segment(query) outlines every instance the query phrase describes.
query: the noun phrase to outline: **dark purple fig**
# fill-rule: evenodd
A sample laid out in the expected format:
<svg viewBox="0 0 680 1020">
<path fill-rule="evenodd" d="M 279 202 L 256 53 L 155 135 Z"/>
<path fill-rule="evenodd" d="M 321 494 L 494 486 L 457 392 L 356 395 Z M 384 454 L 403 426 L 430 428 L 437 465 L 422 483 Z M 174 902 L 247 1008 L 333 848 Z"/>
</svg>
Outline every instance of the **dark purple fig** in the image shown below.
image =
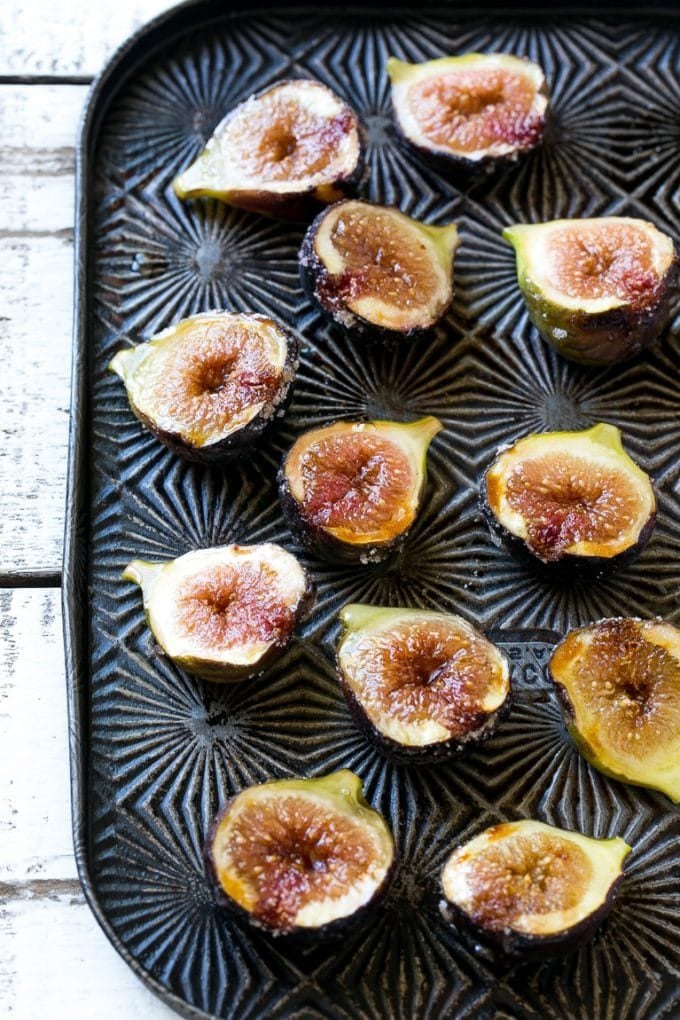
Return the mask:
<svg viewBox="0 0 680 1020">
<path fill-rule="evenodd" d="M 558 693 L 568 730 L 578 749 L 590 763 L 605 774 L 625 782 L 660 790 L 675 802 L 680 801 L 680 630 L 671 623 L 615 617 L 570 632 L 556 648 L 550 661 L 550 674 Z"/>
<path fill-rule="evenodd" d="M 394 839 L 382 816 L 365 802 L 360 778 L 347 769 L 315 779 L 285 779 L 249 787 L 237 795 L 219 815 L 210 833 L 206 850 L 208 866 L 224 905 L 272 935 L 310 936 L 314 942 L 348 933 L 361 921 L 366 919 L 386 892 L 395 868 Z"/>
<path fill-rule="evenodd" d="M 328 87 L 314 80 L 282 80 L 239 104 L 218 125 L 201 156 L 175 179 L 172 187 L 181 199 L 213 197 L 233 206 L 284 219 L 305 219 L 320 206 L 334 202 L 353 191 L 363 172 L 363 147 L 361 127 L 356 113 Z"/>
<path fill-rule="evenodd" d="M 531 820 L 523 820 L 493 826 L 455 850 L 444 864 L 441 877 L 444 896 L 441 907 L 443 916 L 464 935 L 506 956 L 528 961 L 571 951 L 590 939 L 613 906 L 615 895 L 623 877 L 623 862 L 632 848 L 620 838 L 596 839 Z"/>
<path fill-rule="evenodd" d="M 453 298 L 453 261 L 458 242 L 456 225 L 432 226 L 410 218 L 395 208 L 349 199 L 321 212 L 307 232 L 300 251 L 301 278 L 310 299 L 316 301 L 331 319 L 347 331 L 358 332 L 383 340 L 401 340 L 415 337 L 431 329 L 444 315 Z"/>
<path fill-rule="evenodd" d="M 635 356 L 657 338 L 670 317 L 671 303 L 678 290 L 678 261 L 673 241 L 647 221 L 625 217 L 603 217 L 590 219 L 560 220 L 536 224 L 520 224 L 504 229 L 503 236 L 515 247 L 519 283 L 531 320 L 544 338 L 563 356 L 583 364 L 599 366 L 619 363 Z"/>
<path fill-rule="evenodd" d="M 510 447 L 502 450 L 486 473 L 483 506 L 492 531 L 512 551 L 553 571 L 588 573 L 594 575 L 629 564 L 639 555 L 651 535 L 656 515 L 656 501 L 650 478 L 623 449 L 620 431 L 610 424 L 598 424 L 584 431 L 540 433 L 523 438 Z"/>
<path fill-rule="evenodd" d="M 341 686 L 355 722 L 377 749 L 395 761 L 426 763 L 445 760 L 490 736 L 509 702 L 510 676 L 508 661 L 486 638 L 462 618 L 448 614 L 423 610 L 385 608 L 351 603 L 339 613 L 345 629 L 336 653 Z"/>
<path fill-rule="evenodd" d="M 194 551 L 167 562 L 153 563 L 137 560 L 130 562 L 122 577 L 140 585 L 148 624 L 156 640 L 168 657 L 187 672 L 208 680 L 226 682 L 257 675 L 284 650 L 291 640 L 297 624 L 311 601 L 312 591 L 308 577 L 294 556 L 278 545 L 265 543 L 251 546 L 229 545 Z"/>
<path fill-rule="evenodd" d="M 548 105 L 545 77 L 541 68 L 529 60 L 505 54 L 470 53 L 462 56 L 440 58 L 421 63 L 410 64 L 392 57 L 387 61 L 387 71 L 391 81 L 393 110 L 399 135 L 422 157 L 457 176 L 504 167 L 534 148 L 542 138 Z"/>
<path fill-rule="evenodd" d="M 207 312 L 184 319 L 140 345 L 118 351 L 109 368 L 123 379 L 132 411 L 161 442 L 186 459 L 204 462 L 216 462 L 240 456 L 249 451 L 272 419 L 284 411 L 298 363 L 298 344 L 296 338 L 275 321 L 263 315 Z"/>
<path fill-rule="evenodd" d="M 285 458 L 279 478 L 282 509 L 292 529 L 304 545 L 330 559 L 368 563 L 380 561 L 402 542 L 417 516 L 425 486 L 427 449 L 432 439 L 443 427 L 436 418 L 428 417 L 407 423 L 385 421 L 361 422 L 341 422 L 309 431 L 299 437 Z"/>
</svg>

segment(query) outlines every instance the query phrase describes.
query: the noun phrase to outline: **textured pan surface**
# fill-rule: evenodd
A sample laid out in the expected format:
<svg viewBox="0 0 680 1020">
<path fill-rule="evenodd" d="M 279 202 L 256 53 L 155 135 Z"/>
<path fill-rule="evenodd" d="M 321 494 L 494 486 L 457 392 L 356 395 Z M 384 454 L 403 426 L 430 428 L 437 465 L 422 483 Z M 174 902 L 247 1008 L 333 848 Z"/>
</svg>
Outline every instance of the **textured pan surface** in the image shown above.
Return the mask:
<svg viewBox="0 0 680 1020">
<path fill-rule="evenodd" d="M 678 1008 L 677 850 L 678 814 L 664 797 L 608 780 L 585 764 L 569 744 L 543 672 L 552 644 L 567 629 L 608 615 L 631 614 L 680 620 L 680 394 L 677 333 L 672 329 L 643 360 L 609 371 L 583 369 L 557 358 L 530 327 L 516 284 L 512 251 L 499 234 L 512 221 L 607 214 L 644 216 L 677 237 L 680 172 L 680 23 L 580 16 L 547 21 L 539 14 L 470 17 L 443 12 L 411 16 L 307 10 L 218 18 L 206 27 L 215 5 L 186 10 L 140 39 L 109 71 L 92 102 L 80 159 L 81 213 L 76 378 L 65 600 L 72 729 L 76 847 L 85 889 L 98 917 L 128 962 L 177 1009 L 190 1016 L 335 1018 L 534 1017 L 663 1017 Z M 400 554 L 376 568 L 331 568 L 302 555 L 319 587 L 317 610 L 293 648 L 261 681 L 224 690 L 186 677 L 155 653 L 137 591 L 118 577 L 132 557 L 163 559 L 218 542 L 275 540 L 296 551 L 279 513 L 274 478 L 282 453 L 300 431 L 338 417 L 415 417 L 428 412 L 446 424 L 432 446 L 425 509 Z M 361 194 L 432 222 L 458 221 L 461 233 L 454 309 L 431 342 L 388 352 L 344 339 L 303 299 L 295 256 L 304 231 L 208 202 L 182 205 L 172 194 L 169 181 L 198 151 L 223 114 L 242 98 L 282 77 L 313 76 L 331 85 L 357 109 L 368 126 L 370 178 Z M 216 910 L 201 865 L 204 835 L 219 804 L 246 784 L 296 773 L 315 774 L 344 766 L 358 771 L 370 799 L 394 824 L 403 862 L 389 900 L 362 935 L 338 947 L 298 950 L 247 932 Z M 457 763 L 428 769 L 391 766 L 369 748 L 350 721 L 331 668 L 338 609 L 347 601 L 438 607 L 461 614 L 502 642 L 513 661 L 519 690 L 514 709 L 487 747 Z M 532 430 L 584 427 L 600 419 L 620 425 L 631 454 L 653 474 L 659 490 L 659 525 L 639 562 L 615 578 L 588 586 L 558 586 L 533 577 L 492 544 L 477 508 L 479 476 L 498 446 Z M 300 333 L 304 355 L 290 413 L 245 467 L 219 470 L 184 464 L 157 443 L 132 417 L 121 384 L 105 367 L 119 346 L 144 339 L 185 315 L 216 307 L 271 313 Z M 539 966 L 499 966 L 461 944 L 439 918 L 437 873 L 451 847 L 492 823 L 531 815 L 597 836 L 621 835 L 635 846 L 618 906 L 595 942 L 572 957 Z M 556 111 L 543 148 L 498 181 L 481 183 L 464 195 L 406 153 L 392 139 L 385 61 L 389 54 L 422 60 L 449 52 L 498 49 L 529 56 L 545 67 Z"/>
</svg>

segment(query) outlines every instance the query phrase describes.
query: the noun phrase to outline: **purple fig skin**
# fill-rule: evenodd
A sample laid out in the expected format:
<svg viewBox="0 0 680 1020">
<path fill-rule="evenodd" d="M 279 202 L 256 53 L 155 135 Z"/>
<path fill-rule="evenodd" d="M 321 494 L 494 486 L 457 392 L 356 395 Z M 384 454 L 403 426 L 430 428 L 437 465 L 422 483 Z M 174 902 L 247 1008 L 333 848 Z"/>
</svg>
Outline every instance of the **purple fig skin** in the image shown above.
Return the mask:
<svg viewBox="0 0 680 1020">
<path fill-rule="evenodd" d="M 448 305 L 437 320 L 420 327 L 401 330 L 384 327 L 371 322 L 349 309 L 341 297 L 334 294 L 333 278 L 318 255 L 315 248 L 315 236 L 329 210 L 332 206 L 319 212 L 309 227 L 304 237 L 299 253 L 300 280 L 306 297 L 314 305 L 320 308 L 329 320 L 349 335 L 359 334 L 364 341 L 394 345 L 407 341 L 413 341 L 430 336 L 447 313 L 454 296 L 453 283 Z"/>
<path fill-rule="evenodd" d="M 629 566 L 638 559 L 651 537 L 656 521 L 656 512 L 651 513 L 639 534 L 636 542 L 627 549 L 612 557 L 585 556 L 566 553 L 558 560 L 546 561 L 534 553 L 524 540 L 513 534 L 501 524 L 491 508 L 488 500 L 485 475 L 480 488 L 480 509 L 496 544 L 502 545 L 517 561 L 548 578 L 568 581 L 575 578 L 594 580 L 605 577 Z"/>
<path fill-rule="evenodd" d="M 234 796 L 228 800 L 215 818 L 208 831 L 203 849 L 203 857 L 206 874 L 216 904 L 243 923 L 276 939 L 281 938 L 288 943 L 303 947 L 321 943 L 331 942 L 348 937 L 363 927 L 386 900 L 399 866 L 398 851 L 395 844 L 393 860 L 382 882 L 369 901 L 349 915 L 316 927 L 294 926 L 286 929 L 273 927 L 244 908 L 224 892 L 218 878 L 213 852 L 214 841 L 219 825 L 237 798 Z"/>
<path fill-rule="evenodd" d="M 349 712 L 358 729 L 378 752 L 395 764 L 428 765 L 435 765 L 470 752 L 493 736 L 499 724 L 509 711 L 512 703 L 512 687 L 501 705 L 492 713 L 480 713 L 480 722 L 464 736 L 422 746 L 412 746 L 403 744 L 383 734 L 371 721 L 360 702 L 346 680 L 339 662 L 336 657 L 336 667 L 341 689 L 346 701 Z"/>
<path fill-rule="evenodd" d="M 530 935 L 507 928 L 497 931 L 491 930 L 474 921 L 472 917 L 458 906 L 444 899 L 440 900 L 440 911 L 444 919 L 467 941 L 473 945 L 482 944 L 492 952 L 499 961 L 516 962 L 535 962 L 573 952 L 591 940 L 600 925 L 611 911 L 623 878 L 623 873 L 610 886 L 605 900 L 598 909 L 590 914 L 577 924 L 561 932 L 546 936 Z"/>
</svg>

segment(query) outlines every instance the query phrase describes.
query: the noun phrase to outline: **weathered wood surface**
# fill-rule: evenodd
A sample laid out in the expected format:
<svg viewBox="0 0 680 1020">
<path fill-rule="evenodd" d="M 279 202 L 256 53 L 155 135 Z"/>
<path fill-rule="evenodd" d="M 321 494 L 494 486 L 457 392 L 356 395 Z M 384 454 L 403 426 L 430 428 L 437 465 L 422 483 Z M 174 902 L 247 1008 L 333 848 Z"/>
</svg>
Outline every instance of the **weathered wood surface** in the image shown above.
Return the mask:
<svg viewBox="0 0 680 1020">
<path fill-rule="evenodd" d="M 17 76 L 60 76 L 86 78 L 97 74 L 113 51 L 133 32 L 156 15 L 172 6 L 165 0 L 100 0 L 96 2 L 75 2 L 71 0 L 19 0 L 0 4 L 0 77 Z"/>
<path fill-rule="evenodd" d="M 77 879 L 71 839 L 65 688 L 61 632 L 60 592 L 55 589 L 0 589 L 0 847 L 0 1016 L 28 1020 L 126 1020 L 137 1015 L 160 1020 L 175 1015 L 142 986 L 107 941 L 86 904 Z"/>
</svg>

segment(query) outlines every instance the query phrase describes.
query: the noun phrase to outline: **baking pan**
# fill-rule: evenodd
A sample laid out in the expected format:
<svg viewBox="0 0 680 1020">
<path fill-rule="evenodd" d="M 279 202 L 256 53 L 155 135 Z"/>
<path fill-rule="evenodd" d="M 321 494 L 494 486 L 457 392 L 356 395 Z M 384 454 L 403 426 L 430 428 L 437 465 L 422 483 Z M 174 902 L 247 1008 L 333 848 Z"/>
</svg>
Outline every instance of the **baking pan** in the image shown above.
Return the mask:
<svg viewBox="0 0 680 1020">
<path fill-rule="evenodd" d="M 680 393 L 675 327 L 641 360 L 605 372 L 560 361 L 530 327 L 517 289 L 512 251 L 499 238 L 504 223 L 609 213 L 643 216 L 677 237 L 680 170 L 680 23 L 671 10 L 638 15 L 633 7 L 552 13 L 526 5 L 514 10 L 364 6 L 233 7 L 217 2 L 185 5 L 150 24 L 117 54 L 92 90 L 78 152 L 76 324 L 64 595 L 76 857 L 86 897 L 109 939 L 141 979 L 178 1012 L 189 1017 L 403 1018 L 474 1017 L 657 1018 L 677 1014 L 680 958 L 677 906 L 678 813 L 664 796 L 609 780 L 585 764 L 568 741 L 544 674 L 551 646 L 570 627 L 617 614 L 680 619 Z M 312 76 L 329 84 L 358 110 L 368 127 L 370 177 L 362 193 L 432 222 L 458 221 L 461 233 L 454 309 L 432 341 L 389 351 L 342 338 L 304 299 L 297 277 L 296 252 L 304 231 L 210 202 L 179 204 L 169 181 L 198 151 L 224 113 L 238 101 L 280 77 Z M 202 870 L 202 840 L 219 803 L 248 783 L 295 774 L 314 775 L 346 765 L 362 775 L 369 799 L 393 822 L 402 864 L 390 897 L 366 930 L 340 946 L 299 949 L 246 930 L 217 910 Z M 512 656 L 517 702 L 493 741 L 462 761 L 431 768 L 395 767 L 371 750 L 349 721 L 331 667 L 339 606 L 359 600 L 454 610 L 489 632 Z M 638 563 L 613 578 L 586 585 L 546 582 L 509 559 L 490 542 L 477 508 L 479 476 L 499 445 L 534 430 L 582 427 L 601 419 L 621 426 L 628 448 L 656 479 L 660 515 L 653 539 Z M 186 314 L 217 307 L 270 312 L 299 332 L 304 355 L 290 413 L 244 467 L 219 470 L 181 463 L 141 429 L 107 363 L 121 345 L 140 341 Z M 621 835 L 635 847 L 617 908 L 592 944 L 569 957 L 540 965 L 500 964 L 460 942 L 439 917 L 438 870 L 450 847 L 495 822 L 527 815 L 598 836 Z M 256 683 L 222 688 L 190 679 L 155 652 L 136 591 L 119 576 L 131 558 L 168 558 L 190 549 L 233 541 L 277 540 L 301 555 L 318 584 L 317 610 L 287 655 Z M 426 506 L 402 551 L 384 564 L 350 569 L 325 565 L 298 551 L 279 514 L 273 479 L 282 454 L 298 432 L 336 417 L 425 415 L 440 416 L 446 430 L 433 442 Z M 501 177 L 461 192 L 395 144 L 384 65 L 389 53 L 414 60 L 470 50 L 504 50 L 540 61 L 551 85 L 555 115 L 542 149 Z"/>
</svg>

